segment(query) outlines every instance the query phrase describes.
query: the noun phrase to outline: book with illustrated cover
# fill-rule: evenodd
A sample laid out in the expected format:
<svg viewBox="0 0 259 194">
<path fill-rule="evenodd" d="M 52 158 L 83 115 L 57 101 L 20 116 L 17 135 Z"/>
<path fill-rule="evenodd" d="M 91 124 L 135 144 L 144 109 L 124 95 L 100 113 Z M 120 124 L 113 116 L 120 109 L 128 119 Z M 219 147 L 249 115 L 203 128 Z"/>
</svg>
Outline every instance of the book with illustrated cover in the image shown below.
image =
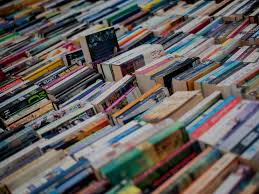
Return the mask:
<svg viewBox="0 0 259 194">
<path fill-rule="evenodd" d="M 86 64 L 90 65 L 91 63 L 101 59 L 112 55 L 117 53 L 119 51 L 119 47 L 117 39 L 114 28 L 108 28 L 95 32 L 94 32 L 85 36 L 82 36 L 80 39 L 81 46 L 83 51 L 86 63 Z"/>
</svg>

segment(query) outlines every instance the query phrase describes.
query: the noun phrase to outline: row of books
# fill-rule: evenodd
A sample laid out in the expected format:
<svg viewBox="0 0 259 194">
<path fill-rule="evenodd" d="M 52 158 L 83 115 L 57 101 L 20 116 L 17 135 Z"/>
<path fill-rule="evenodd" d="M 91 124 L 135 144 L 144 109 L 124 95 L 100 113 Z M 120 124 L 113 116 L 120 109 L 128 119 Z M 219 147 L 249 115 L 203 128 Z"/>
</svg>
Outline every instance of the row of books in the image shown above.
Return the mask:
<svg viewBox="0 0 259 194">
<path fill-rule="evenodd" d="M 3 34 L 0 38 L 1 56 L 0 64 L 6 80 L 1 81 L 0 92 L 1 127 L 0 140 L 0 193 L 155 193 L 258 193 L 258 169 L 259 139 L 257 127 L 258 105 L 258 70 L 259 66 L 258 39 L 258 1 L 239 0 L 207 1 L 179 1 L 157 0 L 148 1 L 118 0 L 90 2 L 77 0 L 71 1 L 65 0 L 45 1 L 17 0 L 1 7 L 3 16 L 1 24 Z M 20 7 L 27 4 L 26 10 Z"/>
<path fill-rule="evenodd" d="M 112 126 L 106 114 L 102 113 L 93 113 L 90 117 L 91 106 L 78 105 L 70 106 L 54 113 L 49 113 L 50 123 L 45 123 L 40 119 L 36 120 L 26 128 L 7 139 L 1 144 L 2 156 L 7 152 L 14 150 L 19 152 L 1 162 L 2 181 L 3 189 L 7 187 L 12 193 L 35 193 L 51 191 L 55 192 L 77 191 L 83 188 L 87 191 L 96 185 L 102 185 L 100 193 L 111 188 L 110 193 L 114 190 L 113 186 L 120 190 L 126 187 L 121 180 L 132 180 L 131 187 L 143 192 L 182 192 L 207 193 L 234 190 L 239 192 L 244 189 L 244 185 L 249 185 L 254 173 L 258 168 L 258 146 L 257 126 L 258 102 L 243 100 L 233 97 L 223 99 L 220 92 L 215 92 L 204 99 L 199 91 L 189 91 L 177 92 L 170 96 L 164 87 L 156 85 L 152 90 L 144 94 L 113 115 L 114 120 L 124 124 Z M 225 183 L 228 179 L 224 180 L 225 176 L 235 177 L 236 182 Z M 160 103 L 155 101 L 154 97 L 160 92 Z M 31 145 L 19 151 L 19 146 L 25 146 L 25 142 Z M 187 183 L 183 177 L 188 175 L 192 178 Z M 32 127 L 36 131 L 33 142 L 32 133 Z M 240 168 L 246 171 L 241 175 L 235 171 L 240 172 Z M 64 179 L 60 179 L 65 173 L 70 175 Z M 192 177 L 193 173 L 198 173 L 196 177 Z M 88 116 L 82 113 L 88 112 Z M 213 145 L 213 148 L 205 145 Z M 41 139 L 37 141 L 35 137 Z M 151 104 L 152 97 L 154 102 Z M 55 119 L 54 115 L 58 115 Z M 77 169 L 81 169 L 78 173 Z"/>
</svg>

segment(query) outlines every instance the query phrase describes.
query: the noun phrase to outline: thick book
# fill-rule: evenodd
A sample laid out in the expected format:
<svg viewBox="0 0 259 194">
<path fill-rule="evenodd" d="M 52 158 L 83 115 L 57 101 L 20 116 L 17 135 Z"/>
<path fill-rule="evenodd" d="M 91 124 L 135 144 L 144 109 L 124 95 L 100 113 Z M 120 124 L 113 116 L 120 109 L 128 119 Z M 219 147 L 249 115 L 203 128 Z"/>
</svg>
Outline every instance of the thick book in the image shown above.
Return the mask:
<svg viewBox="0 0 259 194">
<path fill-rule="evenodd" d="M 162 120 L 162 119 L 169 118 L 173 119 L 175 121 L 179 119 L 179 118 L 185 114 L 190 107 L 194 107 L 197 103 L 203 99 L 202 94 L 198 91 L 192 91 L 188 92 L 182 91 L 178 91 L 171 96 L 165 99 L 159 104 L 144 114 L 142 118 L 144 121 L 153 123 L 154 122 L 158 122 Z"/>
<path fill-rule="evenodd" d="M 96 32 L 80 37 L 80 41 L 81 45 L 84 55 L 86 63 L 87 64 L 91 66 L 92 62 L 103 59 L 103 58 L 108 57 L 115 54 L 119 51 L 119 47 L 116 35 L 115 30 L 112 26 L 111 28 L 106 28 Z"/>
</svg>

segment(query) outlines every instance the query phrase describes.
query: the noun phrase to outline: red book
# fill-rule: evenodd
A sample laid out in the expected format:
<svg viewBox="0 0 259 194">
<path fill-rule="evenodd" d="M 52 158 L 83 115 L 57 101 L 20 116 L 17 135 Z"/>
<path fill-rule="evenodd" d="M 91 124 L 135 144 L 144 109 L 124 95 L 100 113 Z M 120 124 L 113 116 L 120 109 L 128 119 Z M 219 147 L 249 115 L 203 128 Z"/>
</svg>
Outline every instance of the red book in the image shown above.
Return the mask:
<svg viewBox="0 0 259 194">
<path fill-rule="evenodd" d="M 198 147 L 198 142 L 193 140 L 192 140 L 178 148 L 176 151 L 174 151 L 170 154 L 164 159 L 159 162 L 154 166 L 143 173 L 137 176 L 133 179 L 133 184 L 139 187 L 140 188 L 143 186 L 141 182 L 146 182 L 146 180 L 150 180 L 150 182 L 146 186 L 150 188 L 155 188 L 159 185 L 161 184 L 174 174 L 183 167 L 190 161 L 198 155 L 201 151 Z M 162 175 L 161 176 L 157 176 L 155 179 L 154 174 L 158 173 Z M 182 154 L 183 152 L 183 154 L 179 159 L 179 155 Z M 175 164 L 172 163 L 173 160 L 175 160 Z"/>
<path fill-rule="evenodd" d="M 203 28 L 210 23 L 210 18 L 208 18 L 202 21 L 194 28 L 188 33 L 193 34 L 194 34 L 201 30 Z"/>
<path fill-rule="evenodd" d="M 243 22 L 233 31 L 227 36 L 227 39 L 232 38 L 233 38 L 241 31 L 249 24 L 249 19 L 248 18 Z"/>
<path fill-rule="evenodd" d="M 0 82 L 5 80 L 6 78 L 6 76 L 0 68 Z"/>
<path fill-rule="evenodd" d="M 211 117 L 204 123 L 194 131 L 191 135 L 191 137 L 195 139 L 198 138 L 205 132 L 214 125 L 225 115 L 233 108 L 239 103 L 240 103 L 241 99 L 240 97 L 236 98 L 235 98 L 232 100 L 227 104 L 219 111 Z"/>
<path fill-rule="evenodd" d="M 1 60 L 0 61 L 0 67 L 2 67 L 6 66 L 11 63 L 20 59 L 23 57 L 27 57 L 27 55 L 25 51 L 24 51 L 17 53 L 13 55 L 10 55 L 6 57 Z"/>
<path fill-rule="evenodd" d="M 12 82 L 5 85 L 1 87 L 0 88 L 0 92 L 4 92 L 4 91 L 9 89 L 13 87 L 22 82 L 22 80 L 21 79 L 17 79 L 13 81 Z M 4 76 L 1 74 L 5 74 L 0 70 L 0 77 Z"/>
</svg>

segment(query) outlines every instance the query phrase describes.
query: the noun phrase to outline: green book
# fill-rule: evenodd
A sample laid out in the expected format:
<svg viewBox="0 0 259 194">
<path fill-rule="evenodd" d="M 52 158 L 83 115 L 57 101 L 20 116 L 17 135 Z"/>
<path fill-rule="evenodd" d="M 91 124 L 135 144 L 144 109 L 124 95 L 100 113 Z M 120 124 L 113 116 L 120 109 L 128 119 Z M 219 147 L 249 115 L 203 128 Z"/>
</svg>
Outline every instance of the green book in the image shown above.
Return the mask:
<svg viewBox="0 0 259 194">
<path fill-rule="evenodd" d="M 188 136 L 183 127 L 181 123 L 175 123 L 170 127 L 163 129 L 136 147 L 125 153 L 124 153 L 104 166 L 100 168 L 100 172 L 104 177 L 108 178 L 112 185 L 118 184 L 121 180 L 126 179 L 130 179 L 150 168 L 164 158 L 171 152 L 175 150 L 186 142 L 188 141 Z"/>
<path fill-rule="evenodd" d="M 3 42 L 9 39 L 16 38 L 14 37 L 19 36 L 19 33 L 18 32 L 15 32 L 11 33 L 1 38 L 0 37 L 0 42 Z"/>
<path fill-rule="evenodd" d="M 188 169 L 188 170 L 178 177 L 174 183 L 170 185 L 167 189 L 162 192 L 161 194 L 167 194 L 171 193 L 178 194 L 183 192 L 183 190 L 187 188 L 193 181 L 199 177 L 211 166 L 221 157 L 221 154 L 219 150 L 215 149 L 214 149 Z"/>
<path fill-rule="evenodd" d="M 107 16 L 105 20 L 104 19 L 104 23 L 106 23 L 106 25 L 110 25 L 112 21 L 116 19 L 117 18 L 121 17 L 121 16 L 126 14 L 127 13 L 132 12 L 140 8 L 139 7 L 135 2 L 133 3 L 132 3 L 123 8 L 119 9 L 119 10 Z"/>
</svg>

